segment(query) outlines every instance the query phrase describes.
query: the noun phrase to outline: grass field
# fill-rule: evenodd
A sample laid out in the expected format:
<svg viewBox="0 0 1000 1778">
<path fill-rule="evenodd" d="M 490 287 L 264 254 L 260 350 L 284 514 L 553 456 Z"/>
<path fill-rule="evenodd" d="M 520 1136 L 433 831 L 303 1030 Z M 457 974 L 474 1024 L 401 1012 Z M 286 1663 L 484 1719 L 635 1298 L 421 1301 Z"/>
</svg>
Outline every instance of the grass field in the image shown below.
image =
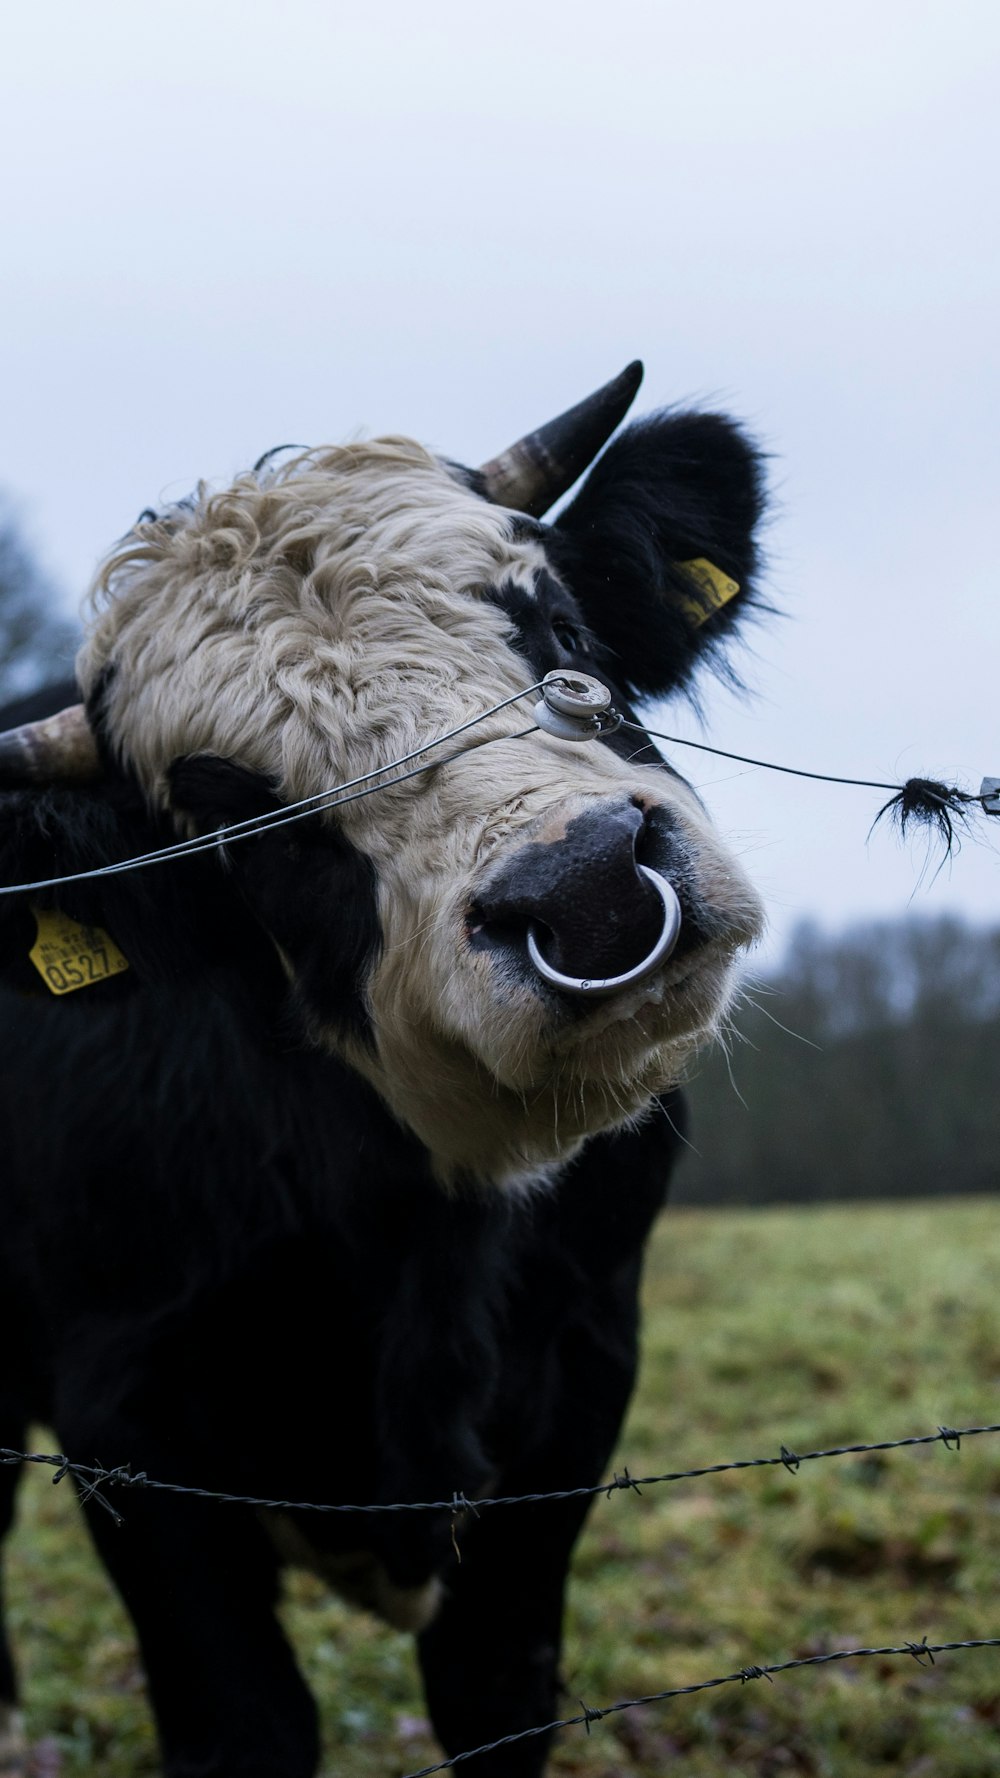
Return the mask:
<svg viewBox="0 0 1000 1778">
<path fill-rule="evenodd" d="M 672 1213 L 661 1224 L 649 1264 L 643 1379 L 616 1460 L 634 1473 L 927 1431 L 1000 1418 L 1000 1206 L 984 1199 L 897 1206 Z M 838 1647 L 1000 1635 L 1000 1435 L 966 1441 L 959 1456 L 939 1446 L 806 1465 L 795 1477 L 779 1468 L 664 1486 L 598 1500 L 574 1568 L 565 1667 L 567 1712 L 743 1668 Z M 908 1658 L 839 1663 L 628 1712 L 592 1728 L 564 1733 L 552 1770 L 585 1778 L 649 1778 L 673 1769 L 687 1778 L 776 1778 L 786 1773 L 835 1778 L 989 1778 L 1000 1773 L 1000 1649 L 944 1655 L 926 1672 Z M 90 1552 L 70 1493 L 36 1470 L 26 1478 L 9 1567 L 9 1606 L 27 1694 L 34 1778 L 142 1778 L 157 1771 L 155 1748 L 129 1628 Z M 439 1756 L 424 1719 L 409 1642 L 332 1602 L 309 1577 L 296 1576 L 289 1587 L 286 1620 L 323 1710 L 328 1778 L 380 1778 L 407 1773 Z"/>
</svg>

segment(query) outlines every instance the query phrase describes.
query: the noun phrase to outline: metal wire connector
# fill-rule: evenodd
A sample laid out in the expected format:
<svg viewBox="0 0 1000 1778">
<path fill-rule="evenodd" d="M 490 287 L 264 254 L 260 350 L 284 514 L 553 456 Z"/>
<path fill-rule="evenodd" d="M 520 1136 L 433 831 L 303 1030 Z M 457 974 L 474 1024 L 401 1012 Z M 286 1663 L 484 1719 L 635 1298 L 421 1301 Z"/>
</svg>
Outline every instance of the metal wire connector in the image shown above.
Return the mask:
<svg viewBox="0 0 1000 1778">
<path fill-rule="evenodd" d="M 980 787 L 979 798 L 984 812 L 991 815 L 1000 815 L 1000 778 L 996 777 L 984 776 Z"/>
<path fill-rule="evenodd" d="M 620 714 L 613 709 L 611 693 L 599 680 L 587 674 L 558 670 L 548 674 L 542 682 L 543 696 L 535 706 L 533 714 L 538 727 L 559 739 L 571 741 L 588 741 L 614 732 L 622 721 Z"/>
</svg>

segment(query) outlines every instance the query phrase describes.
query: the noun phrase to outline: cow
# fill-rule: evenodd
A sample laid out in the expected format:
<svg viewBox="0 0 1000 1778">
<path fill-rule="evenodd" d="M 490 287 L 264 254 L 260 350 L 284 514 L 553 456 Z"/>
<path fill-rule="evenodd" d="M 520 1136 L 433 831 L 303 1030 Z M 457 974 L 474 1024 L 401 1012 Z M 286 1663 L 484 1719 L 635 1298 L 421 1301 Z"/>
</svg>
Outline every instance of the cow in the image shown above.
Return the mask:
<svg viewBox="0 0 1000 1778">
<path fill-rule="evenodd" d="M 167 1778 L 311 1778 L 319 1757 L 316 1708 L 274 1614 L 284 1565 L 303 1563 L 358 1606 L 415 1635 L 431 1722 L 448 1756 L 551 1720 L 557 1711 L 564 1586 L 586 1499 L 475 1511 L 476 1498 L 594 1485 L 605 1475 L 635 1376 L 640 1259 L 684 1135 L 681 1077 L 732 1001 L 735 962 L 762 927 L 759 900 L 690 786 L 637 726 L 636 705 L 688 689 L 755 604 L 764 482 L 761 452 L 726 415 L 664 410 L 618 431 L 643 374 L 638 365 L 475 471 L 399 437 L 270 455 L 227 487 L 142 516 L 99 572 L 73 686 L 23 705 L 0 742 L 0 973 L 2 977 L 3 1239 L 0 1248 L 0 1447 L 22 1451 L 29 1420 L 51 1425 L 68 1458 L 270 1500 L 380 1505 L 457 1500 L 464 1510 L 324 1515 L 135 1490 L 119 1496 L 121 1525 L 94 1496 L 83 1500 L 93 1540 L 135 1624 Z M 547 1759 L 546 1734 L 475 1758 L 479 1778 L 537 1778 Z M 1 1719 L 13 1746 L 17 1699 L 13 1658 L 0 1641 Z M 18 1466 L 0 1467 L 0 1532 L 11 1524 Z M 588 472 L 554 521 L 545 515 Z"/>
</svg>

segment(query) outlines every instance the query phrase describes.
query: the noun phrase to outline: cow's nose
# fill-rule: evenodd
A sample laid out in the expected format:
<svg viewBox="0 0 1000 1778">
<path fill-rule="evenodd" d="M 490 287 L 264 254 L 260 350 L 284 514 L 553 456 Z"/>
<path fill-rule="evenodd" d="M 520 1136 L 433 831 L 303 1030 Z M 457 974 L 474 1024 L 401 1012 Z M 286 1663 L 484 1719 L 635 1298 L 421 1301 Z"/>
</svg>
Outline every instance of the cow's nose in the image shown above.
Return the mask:
<svg viewBox="0 0 1000 1778">
<path fill-rule="evenodd" d="M 640 807 L 625 801 L 593 808 L 570 819 L 560 837 L 526 844 L 506 861 L 477 898 L 471 932 L 487 941 L 533 938 L 528 952 L 540 973 L 571 991 L 599 990 L 600 983 L 626 975 L 651 959 L 649 969 L 657 966 L 674 946 L 681 917 L 670 885 L 643 865 L 638 855 L 647 821 Z"/>
</svg>

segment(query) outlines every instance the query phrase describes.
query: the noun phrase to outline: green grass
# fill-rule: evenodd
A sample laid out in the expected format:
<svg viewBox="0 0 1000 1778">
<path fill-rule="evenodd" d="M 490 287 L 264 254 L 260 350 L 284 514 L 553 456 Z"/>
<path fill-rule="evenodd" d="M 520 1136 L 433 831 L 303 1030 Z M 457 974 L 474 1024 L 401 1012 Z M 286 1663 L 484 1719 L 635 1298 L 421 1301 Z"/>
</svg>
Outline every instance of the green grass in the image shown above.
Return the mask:
<svg viewBox="0 0 1000 1778">
<path fill-rule="evenodd" d="M 675 1211 L 662 1222 L 649 1260 L 644 1375 L 616 1460 L 634 1473 L 912 1433 L 1000 1418 L 1000 1206 L 988 1200 L 739 1213 Z M 574 1568 L 565 1663 L 568 1715 L 581 1697 L 592 1706 L 788 1657 L 855 1645 L 960 1639 L 1000 1634 L 1000 1435 L 967 1441 L 959 1456 L 938 1446 L 809 1464 L 793 1477 L 780 1468 L 615 1494 L 597 1502 Z M 650 1778 L 672 1768 L 687 1778 L 778 1778 L 785 1773 L 855 1778 L 902 1772 L 916 1778 L 1000 1778 L 1000 1650 L 944 1655 L 926 1672 L 907 1659 L 847 1662 L 632 1711 L 561 1739 L 552 1769 L 586 1778 Z M 129 1627 L 88 1547 L 70 1493 L 30 1473 L 8 1567 L 10 1609 L 40 1771 L 138 1778 L 157 1772 L 155 1747 Z M 438 1756 L 426 1726 L 409 1642 L 332 1601 L 309 1576 L 292 1577 L 285 1617 L 323 1711 L 327 1773 L 372 1778 L 408 1772 Z"/>
</svg>

